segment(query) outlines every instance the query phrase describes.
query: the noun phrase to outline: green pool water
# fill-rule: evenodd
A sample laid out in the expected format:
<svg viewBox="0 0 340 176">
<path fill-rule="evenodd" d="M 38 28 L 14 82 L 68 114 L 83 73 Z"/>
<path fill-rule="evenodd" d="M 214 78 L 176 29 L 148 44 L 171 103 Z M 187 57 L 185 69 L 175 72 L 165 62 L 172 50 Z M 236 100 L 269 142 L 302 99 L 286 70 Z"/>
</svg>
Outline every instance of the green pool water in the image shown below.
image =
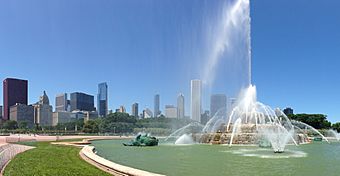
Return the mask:
<svg viewBox="0 0 340 176">
<path fill-rule="evenodd" d="M 97 151 L 97 154 L 107 159 L 120 164 L 148 171 L 173 176 L 196 176 L 200 175 L 205 176 L 223 176 L 227 175 L 234 176 L 244 176 L 248 175 L 255 176 L 259 175 L 268 176 L 297 176 L 302 176 L 306 175 L 311 176 L 340 176 L 340 143 L 333 143 L 329 144 L 322 142 L 316 142 L 312 144 L 296 146 L 288 146 L 286 152 L 282 154 L 274 154 L 270 149 L 263 149 L 256 147 L 239 147 L 235 146 L 231 147 L 218 145 L 207 145 L 203 144 L 180 146 L 162 143 L 156 147 L 126 147 L 121 144 L 127 140 L 104 140 L 100 141 L 92 141 Z"/>
</svg>

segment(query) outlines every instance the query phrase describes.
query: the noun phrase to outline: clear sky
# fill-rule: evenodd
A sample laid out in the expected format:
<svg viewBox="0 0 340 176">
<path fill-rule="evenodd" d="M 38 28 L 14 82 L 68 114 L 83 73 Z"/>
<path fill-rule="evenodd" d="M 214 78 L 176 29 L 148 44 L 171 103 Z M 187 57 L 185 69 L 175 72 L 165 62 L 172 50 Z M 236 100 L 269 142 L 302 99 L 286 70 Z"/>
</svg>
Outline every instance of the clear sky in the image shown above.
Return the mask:
<svg viewBox="0 0 340 176">
<path fill-rule="evenodd" d="M 209 50 L 204 33 L 207 28 L 216 26 L 208 22 L 216 19 L 224 1 L 214 0 L 96 0 L 29 0 L 1 0 L 0 5 L 0 79 L 15 77 L 29 80 L 29 102 L 34 104 L 45 89 L 53 105 L 57 93 L 80 91 L 93 95 L 97 95 L 97 83 L 107 82 L 109 86 L 109 109 L 115 109 L 124 104 L 129 112 L 134 101 L 140 103 L 140 109 L 147 107 L 153 109 L 153 96 L 158 92 L 161 96 L 161 104 L 162 110 L 166 104 L 176 104 L 176 96 L 182 91 L 186 99 L 186 114 L 189 115 L 190 79 L 200 78 L 204 65 L 202 51 Z M 298 113 L 326 113 L 332 122 L 340 121 L 340 72 L 340 0 L 251 0 L 252 81 L 257 87 L 259 101 L 274 107 L 292 107 Z M 235 90 L 228 89 L 229 82 L 223 78 L 224 71 L 217 78 L 213 93 L 225 93 L 230 97 L 235 96 Z M 208 98 L 203 98 L 204 109 L 208 109 Z"/>
</svg>

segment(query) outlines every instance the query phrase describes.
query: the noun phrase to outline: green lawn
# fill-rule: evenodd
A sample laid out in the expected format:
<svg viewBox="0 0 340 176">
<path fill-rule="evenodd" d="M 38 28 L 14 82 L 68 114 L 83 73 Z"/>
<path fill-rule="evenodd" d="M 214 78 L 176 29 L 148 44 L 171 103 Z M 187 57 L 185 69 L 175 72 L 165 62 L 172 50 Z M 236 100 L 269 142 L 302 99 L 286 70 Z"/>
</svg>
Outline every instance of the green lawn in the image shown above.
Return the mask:
<svg viewBox="0 0 340 176">
<path fill-rule="evenodd" d="M 61 146 L 53 145 L 48 142 L 39 142 L 35 143 L 27 143 L 28 145 L 32 145 L 36 147 L 35 149 L 29 150 L 16 156 L 8 165 L 5 170 L 4 176 L 31 176 L 35 175 L 40 176 L 46 176 L 50 175 L 57 176 L 95 176 L 99 175 L 102 176 L 110 175 L 105 172 L 98 169 L 80 158 L 79 154 L 80 148 L 69 146 Z"/>
</svg>

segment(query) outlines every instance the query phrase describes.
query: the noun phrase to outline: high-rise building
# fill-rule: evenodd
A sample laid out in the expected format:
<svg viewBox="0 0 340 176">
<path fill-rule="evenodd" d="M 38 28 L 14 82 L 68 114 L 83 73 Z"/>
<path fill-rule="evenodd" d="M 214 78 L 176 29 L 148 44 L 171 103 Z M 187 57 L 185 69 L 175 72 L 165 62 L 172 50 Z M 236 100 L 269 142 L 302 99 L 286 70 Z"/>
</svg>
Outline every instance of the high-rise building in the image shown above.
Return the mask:
<svg viewBox="0 0 340 176">
<path fill-rule="evenodd" d="M 3 81 L 3 96 L 4 114 L 3 119 L 5 120 L 9 120 L 10 116 L 10 107 L 18 103 L 27 105 L 28 101 L 28 82 L 27 80 L 23 80 L 12 78 L 8 78 Z"/>
<path fill-rule="evenodd" d="M 212 96 L 211 94 L 210 105 L 210 116 L 212 117 L 218 112 L 220 113 L 217 115 L 226 115 L 227 101 L 227 99 L 226 95 L 222 94 L 213 94 Z"/>
<path fill-rule="evenodd" d="M 34 115 L 35 123 L 40 125 L 41 126 L 52 126 L 53 122 L 53 118 L 52 107 L 49 102 L 49 99 L 45 91 L 44 90 L 42 97 L 41 95 L 38 103 L 34 104 Z"/>
<path fill-rule="evenodd" d="M 94 96 L 79 92 L 73 92 L 75 93 L 71 93 L 70 100 L 71 107 L 71 111 L 77 110 L 84 111 L 95 111 L 94 104 Z"/>
<path fill-rule="evenodd" d="M 157 93 L 154 97 L 154 117 L 157 117 L 161 114 L 160 109 L 160 95 L 158 94 Z"/>
<path fill-rule="evenodd" d="M 131 112 L 132 110 L 131 115 L 134 116 L 136 118 L 138 118 L 138 103 L 134 103 L 132 106 L 132 108 Z"/>
<path fill-rule="evenodd" d="M 191 119 L 196 121 L 200 122 L 201 116 L 201 81 L 196 79 L 197 80 L 191 80 Z"/>
<path fill-rule="evenodd" d="M 236 107 L 237 103 L 237 99 L 235 98 L 229 98 L 229 102 L 228 105 L 229 105 L 228 109 L 231 111 Z"/>
<path fill-rule="evenodd" d="M 179 94 L 177 98 L 177 118 L 184 118 L 185 116 L 185 109 L 184 96 L 183 94 Z"/>
<path fill-rule="evenodd" d="M 203 111 L 205 112 L 201 115 L 201 124 L 205 124 L 209 121 L 210 117 L 210 112 L 206 110 L 207 111 Z"/>
<path fill-rule="evenodd" d="M 171 105 L 166 105 L 165 108 L 165 117 L 170 118 L 177 118 L 177 108 L 175 106 Z"/>
<path fill-rule="evenodd" d="M 118 110 L 118 112 L 122 113 L 126 113 L 126 109 L 122 104 Z"/>
<path fill-rule="evenodd" d="M 3 115 L 3 106 L 0 106 L 0 119 L 2 119 Z"/>
<path fill-rule="evenodd" d="M 289 115 L 295 114 L 294 113 L 294 112 L 292 108 L 288 107 L 283 110 L 284 114 L 288 116 Z"/>
<path fill-rule="evenodd" d="M 98 84 L 98 88 L 97 103 L 97 107 L 99 116 L 103 117 L 107 115 L 108 113 L 108 86 L 106 82 Z"/>
<path fill-rule="evenodd" d="M 17 123 L 21 123 L 23 122 L 27 124 L 27 127 L 32 128 L 34 125 L 34 107 L 30 105 L 21 104 L 17 103 L 17 104 L 10 107 L 10 119 L 19 122 Z"/>
<path fill-rule="evenodd" d="M 64 112 L 68 111 L 68 105 L 69 107 L 68 102 L 69 102 L 68 100 L 67 93 L 62 93 L 64 94 L 60 94 L 56 96 L 55 103 L 55 111 L 58 112 Z"/>
</svg>

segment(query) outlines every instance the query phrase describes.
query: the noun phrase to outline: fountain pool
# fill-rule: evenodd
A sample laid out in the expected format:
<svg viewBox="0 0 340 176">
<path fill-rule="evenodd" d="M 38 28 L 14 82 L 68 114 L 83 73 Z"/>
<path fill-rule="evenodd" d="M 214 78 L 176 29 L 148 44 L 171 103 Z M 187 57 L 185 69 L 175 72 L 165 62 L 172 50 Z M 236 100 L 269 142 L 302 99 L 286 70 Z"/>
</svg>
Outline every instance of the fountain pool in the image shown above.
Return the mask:
<svg viewBox="0 0 340 176">
<path fill-rule="evenodd" d="M 311 144 L 298 146 L 292 145 L 286 146 L 285 153 L 273 153 L 271 149 L 266 149 L 248 146 L 237 146 L 235 145 L 231 148 L 224 145 L 196 144 L 197 145 L 175 145 L 161 142 L 159 146 L 150 148 L 144 147 L 125 147 L 121 144 L 127 141 L 119 140 L 105 140 L 101 141 L 92 141 L 95 147 L 98 155 L 117 163 L 136 168 L 162 174 L 177 176 L 184 175 L 188 176 L 209 175 L 219 176 L 226 175 L 240 176 L 247 175 L 257 175 L 270 176 L 274 175 L 278 176 L 291 175 L 324 175 L 331 176 L 340 174 L 340 168 L 335 163 L 340 162 L 340 143 L 337 142 L 329 144 L 325 144 L 320 142 L 315 142 Z"/>
</svg>

